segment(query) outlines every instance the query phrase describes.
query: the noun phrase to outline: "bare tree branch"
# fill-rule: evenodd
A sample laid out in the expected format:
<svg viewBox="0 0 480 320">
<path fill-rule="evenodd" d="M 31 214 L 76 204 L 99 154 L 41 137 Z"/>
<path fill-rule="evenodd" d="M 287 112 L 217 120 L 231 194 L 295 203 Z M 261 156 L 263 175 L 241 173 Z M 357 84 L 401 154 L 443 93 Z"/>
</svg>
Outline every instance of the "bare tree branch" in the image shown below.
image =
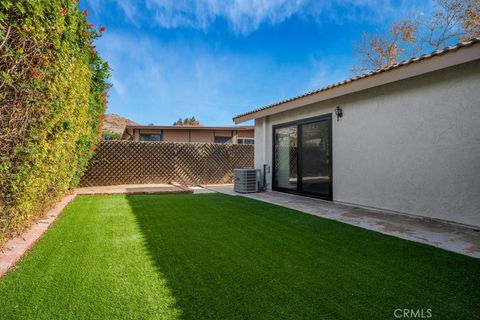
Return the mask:
<svg viewBox="0 0 480 320">
<path fill-rule="evenodd" d="M 394 22 L 385 33 L 371 35 L 363 34 L 361 42 L 354 44 L 355 55 L 358 60 L 358 65 L 353 66 L 351 70 L 355 73 L 362 73 L 389 66 L 417 55 L 427 50 L 436 50 L 455 42 L 480 36 L 480 0 L 436 0 L 437 8 L 429 17 L 415 17 Z"/>
</svg>

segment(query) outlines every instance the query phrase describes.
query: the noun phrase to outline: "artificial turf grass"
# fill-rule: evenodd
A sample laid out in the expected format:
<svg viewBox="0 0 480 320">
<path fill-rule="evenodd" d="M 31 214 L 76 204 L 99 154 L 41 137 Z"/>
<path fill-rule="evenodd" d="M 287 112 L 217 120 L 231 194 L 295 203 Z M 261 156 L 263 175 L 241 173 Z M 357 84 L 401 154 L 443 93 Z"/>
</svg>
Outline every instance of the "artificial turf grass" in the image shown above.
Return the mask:
<svg viewBox="0 0 480 320">
<path fill-rule="evenodd" d="M 159 313 L 173 319 L 178 315 L 178 310 L 173 307 L 175 301 L 169 292 L 164 279 L 159 275 L 146 250 L 143 237 L 129 208 L 127 200 L 121 197 L 85 197 L 81 196 L 68 205 L 54 224 L 20 263 L 0 281 L 0 319 L 107 319 L 154 318 Z"/>
<path fill-rule="evenodd" d="M 431 309 L 435 319 L 476 319 L 480 313 L 480 260 L 459 255 L 434 248 L 245 198 L 214 194 L 201 195 L 123 196 L 86 196 L 77 198 L 65 211 L 51 229 L 13 271 L 0 280 L 0 318 L 10 318 L 21 315 L 25 318 L 146 318 L 219 319 L 327 319 L 391 319 L 396 308 Z"/>
</svg>

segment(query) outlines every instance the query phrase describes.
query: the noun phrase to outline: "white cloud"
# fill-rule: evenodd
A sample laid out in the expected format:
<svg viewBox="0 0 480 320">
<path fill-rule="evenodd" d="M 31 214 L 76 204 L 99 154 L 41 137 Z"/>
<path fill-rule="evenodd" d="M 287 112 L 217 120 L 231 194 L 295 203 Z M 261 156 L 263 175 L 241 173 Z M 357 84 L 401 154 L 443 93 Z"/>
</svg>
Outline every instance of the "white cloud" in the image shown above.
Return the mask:
<svg viewBox="0 0 480 320">
<path fill-rule="evenodd" d="M 120 8 L 129 22 L 138 27 L 139 25 L 139 19 L 138 21 L 139 13 L 139 9 L 137 5 L 136 1 L 124 0 L 123 0 L 116 1 L 117 4 Z"/>
<path fill-rule="evenodd" d="M 303 9 L 311 0 L 207 0 L 187 1 L 165 0 L 146 0 L 147 7 L 154 12 L 154 18 L 158 24 L 166 28 L 189 27 L 206 30 L 216 19 L 225 19 L 235 33 L 243 34 L 248 33 L 257 28 L 263 23 L 275 24 L 283 21 L 295 13 Z"/>
<path fill-rule="evenodd" d="M 113 91 L 114 90 L 122 97 L 124 96 L 126 92 L 126 88 L 122 81 L 115 76 L 115 74 L 114 72 L 110 80 L 110 81 L 113 87 Z"/>
<path fill-rule="evenodd" d="M 96 0 L 98 1 L 88 0 L 95 10 L 99 11 L 101 6 L 110 5 L 112 1 L 124 13 L 126 20 L 139 27 L 140 22 L 157 24 L 163 28 L 170 29 L 184 27 L 207 31 L 213 22 L 223 20 L 235 34 L 248 34 L 256 30 L 263 24 L 276 25 L 295 15 L 315 20 L 320 23 L 322 19 L 328 19 L 340 24 L 346 21 L 363 21 L 374 22 L 385 21 L 412 7 L 412 1 L 406 0 L 338 0 L 334 2 L 326 0 L 190 0 Z"/>
<path fill-rule="evenodd" d="M 246 108 L 253 105 L 254 101 L 244 98 L 240 102 L 238 97 L 243 89 L 247 88 L 252 84 L 238 83 L 240 79 L 252 79 L 252 81 L 259 81 L 255 72 L 261 69 L 264 62 L 251 57 L 247 58 L 225 52 L 219 53 L 212 49 L 198 44 L 187 44 L 183 42 L 168 43 L 149 39 L 148 37 L 110 31 L 99 45 L 99 49 L 113 69 L 111 81 L 113 85 L 111 102 L 112 112 L 121 112 L 116 109 L 116 104 L 128 105 L 131 110 L 139 110 L 138 121 L 168 124 L 179 117 L 202 115 L 202 121 L 209 123 L 223 123 L 232 116 L 231 108 L 238 107 Z M 142 121 L 141 117 L 146 114 L 152 118 L 148 121 Z M 236 82 L 237 86 L 231 84 Z"/>
<path fill-rule="evenodd" d="M 133 113 L 133 120 L 142 123 L 170 124 L 179 117 L 196 116 L 205 124 L 231 124 L 230 118 L 241 111 L 247 110 L 304 92 L 328 80 L 332 72 L 322 65 L 325 61 L 307 61 L 307 67 L 299 69 L 295 64 L 279 64 L 265 55 L 255 56 L 217 49 L 198 43 L 186 43 L 182 41 L 161 41 L 132 33 L 117 32 L 110 30 L 98 45 L 100 51 L 112 68 L 112 95 L 110 99 L 109 111 L 121 114 Z M 316 68 L 323 70 L 321 75 L 315 72 Z"/>
</svg>

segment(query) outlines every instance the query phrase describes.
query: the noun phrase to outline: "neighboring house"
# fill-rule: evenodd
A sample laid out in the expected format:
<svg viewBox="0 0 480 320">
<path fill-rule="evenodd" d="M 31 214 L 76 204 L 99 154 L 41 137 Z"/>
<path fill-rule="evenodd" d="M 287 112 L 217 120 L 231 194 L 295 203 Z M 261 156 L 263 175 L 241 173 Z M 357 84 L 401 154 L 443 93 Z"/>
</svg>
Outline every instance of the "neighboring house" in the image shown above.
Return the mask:
<svg viewBox="0 0 480 320">
<path fill-rule="evenodd" d="M 218 127 L 196 126 L 146 126 L 134 125 L 136 126 L 126 126 L 121 139 L 127 140 L 144 141 L 159 141 L 182 142 L 198 142 L 209 143 L 232 144 L 254 144 L 254 126 L 228 126 Z"/>
<path fill-rule="evenodd" d="M 354 78 L 237 116 L 234 120 L 236 124 L 255 119 L 255 167 L 261 169 L 266 165 L 266 179 L 269 189 L 316 197 L 343 203 L 451 221 L 480 227 L 480 39 L 475 39 Z"/>
</svg>

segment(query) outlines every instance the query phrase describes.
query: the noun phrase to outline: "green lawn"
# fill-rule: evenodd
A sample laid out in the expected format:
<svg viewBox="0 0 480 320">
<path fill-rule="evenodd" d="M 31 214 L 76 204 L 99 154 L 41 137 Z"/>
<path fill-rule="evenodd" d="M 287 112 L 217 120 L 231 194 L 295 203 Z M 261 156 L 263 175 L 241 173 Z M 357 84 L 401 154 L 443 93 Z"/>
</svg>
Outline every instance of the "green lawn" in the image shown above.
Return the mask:
<svg viewBox="0 0 480 320">
<path fill-rule="evenodd" d="M 216 194 L 190 195 L 81 196 L 68 206 L 54 225 L 17 267 L 0 280 L 0 319 L 125 319 L 368 319 L 394 319 L 393 311 L 400 308 L 432 310 L 433 319 L 474 319 L 480 317 L 480 260 L 467 257 L 264 203 L 244 198 Z"/>
</svg>

